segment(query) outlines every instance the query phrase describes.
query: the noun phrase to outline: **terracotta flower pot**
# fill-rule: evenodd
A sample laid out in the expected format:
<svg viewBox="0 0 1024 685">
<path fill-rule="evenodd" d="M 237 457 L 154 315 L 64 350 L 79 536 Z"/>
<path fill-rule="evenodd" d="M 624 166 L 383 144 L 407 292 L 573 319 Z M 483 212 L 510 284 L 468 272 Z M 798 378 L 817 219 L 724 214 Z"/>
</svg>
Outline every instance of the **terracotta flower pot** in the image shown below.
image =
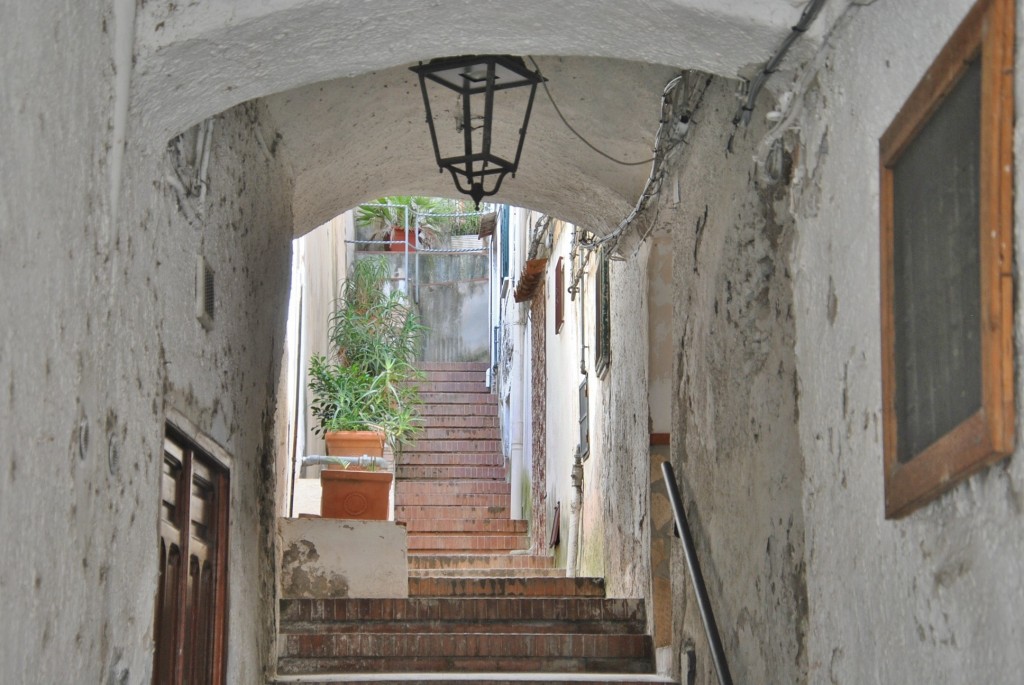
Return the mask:
<svg viewBox="0 0 1024 685">
<path fill-rule="evenodd" d="M 393 252 L 404 252 L 406 248 L 406 229 L 401 227 L 392 227 L 391 232 L 391 241 L 400 241 L 399 243 L 393 242 L 389 245 L 389 250 Z M 408 250 L 412 252 L 416 251 L 416 241 L 414 236 L 410 236 L 409 241 Z"/>
<path fill-rule="evenodd" d="M 386 471 L 365 471 L 350 469 L 346 470 L 325 470 L 321 472 L 322 497 L 321 504 L 321 518 L 372 520 L 387 520 L 389 514 L 390 492 L 394 474 Z"/>
<path fill-rule="evenodd" d="M 328 456 L 335 456 L 358 457 L 365 455 L 372 457 L 382 457 L 384 452 L 384 442 L 385 438 L 383 433 L 374 431 L 330 431 L 325 434 Z"/>
</svg>

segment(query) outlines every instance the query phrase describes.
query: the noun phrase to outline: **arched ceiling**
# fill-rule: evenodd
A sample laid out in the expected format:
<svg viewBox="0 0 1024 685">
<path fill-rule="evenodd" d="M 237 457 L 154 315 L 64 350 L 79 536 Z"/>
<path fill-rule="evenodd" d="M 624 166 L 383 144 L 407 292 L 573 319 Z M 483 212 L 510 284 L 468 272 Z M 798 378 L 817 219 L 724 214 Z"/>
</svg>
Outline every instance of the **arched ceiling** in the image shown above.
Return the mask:
<svg viewBox="0 0 1024 685">
<path fill-rule="evenodd" d="M 453 196 L 451 177 L 439 175 L 433 162 L 417 84 L 407 65 L 435 57 L 467 54 L 500 53 L 535 55 L 557 101 L 571 121 L 600 147 L 630 161 L 649 157 L 660 111 L 660 93 L 666 81 L 683 69 L 695 69 L 729 77 L 750 76 L 772 53 L 799 16 L 805 0 L 561 0 L 248 0 L 205 0 L 195 3 L 150 0 L 140 7 L 136 18 L 135 68 L 132 75 L 132 109 L 142 139 L 163 140 L 208 117 L 248 100 L 264 98 L 281 138 L 280 149 L 295 178 L 294 231 L 300 235 L 343 210 L 369 198 L 396 192 Z M 567 131 L 539 91 L 518 176 L 504 185 L 497 200 L 535 208 L 602 232 L 615 225 L 637 199 L 649 168 L 617 166 L 589 151 Z M 818 20 L 790 54 L 789 63 L 800 63 L 815 50 L 837 10 Z"/>
<path fill-rule="evenodd" d="M 280 147 L 295 177 L 295 231 L 301 235 L 353 205 L 384 194 L 457 195 L 450 174 L 437 172 L 416 75 L 403 66 L 357 77 L 315 84 L 264 99 L 281 138 Z M 651 165 L 619 166 L 596 154 L 568 132 L 542 91 L 538 91 L 518 174 L 505 180 L 498 198 L 505 203 L 536 208 L 603 233 L 609 217 L 625 217 L 648 176 Z M 661 92 L 666 82 L 678 73 L 677 69 L 609 59 L 536 57 L 565 116 L 606 151 L 629 162 L 648 159 L 661 112 Z"/>
</svg>

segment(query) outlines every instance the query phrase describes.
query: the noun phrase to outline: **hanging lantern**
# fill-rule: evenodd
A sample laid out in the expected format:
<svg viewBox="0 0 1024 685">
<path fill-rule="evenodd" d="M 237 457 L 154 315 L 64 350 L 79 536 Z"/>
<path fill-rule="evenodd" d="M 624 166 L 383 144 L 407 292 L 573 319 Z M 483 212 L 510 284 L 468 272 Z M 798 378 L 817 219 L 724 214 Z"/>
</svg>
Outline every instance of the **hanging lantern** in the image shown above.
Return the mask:
<svg viewBox="0 0 1024 685">
<path fill-rule="evenodd" d="M 506 174 L 516 174 L 537 86 L 543 79 L 539 72 L 530 71 L 522 58 L 505 55 L 486 55 L 435 59 L 411 68 L 418 75 L 436 160 L 441 171 L 448 169 L 458 190 L 472 198 L 478 209 L 482 198 L 496 194 Z"/>
</svg>

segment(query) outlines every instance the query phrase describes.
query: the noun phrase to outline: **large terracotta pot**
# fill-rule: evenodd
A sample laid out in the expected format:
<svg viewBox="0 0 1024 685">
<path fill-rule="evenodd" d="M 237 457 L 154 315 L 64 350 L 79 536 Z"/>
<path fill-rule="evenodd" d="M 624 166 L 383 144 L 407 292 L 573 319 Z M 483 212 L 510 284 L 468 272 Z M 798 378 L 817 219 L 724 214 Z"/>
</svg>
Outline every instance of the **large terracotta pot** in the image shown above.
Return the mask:
<svg viewBox="0 0 1024 685">
<path fill-rule="evenodd" d="M 406 248 L 406 229 L 402 227 L 392 227 L 391 232 L 391 239 L 392 243 L 389 246 L 389 250 L 393 252 L 404 252 Z M 415 236 L 410 236 L 409 241 L 408 250 L 412 252 L 416 251 L 416 241 Z M 400 241 L 397 243 L 393 241 Z"/>
<path fill-rule="evenodd" d="M 384 433 L 372 431 L 331 431 L 326 433 L 325 437 L 328 456 L 335 456 L 357 457 L 367 455 L 371 457 L 382 457 L 384 452 Z"/>
<path fill-rule="evenodd" d="M 325 470 L 321 472 L 322 497 L 321 504 L 321 518 L 372 520 L 387 520 L 389 515 L 390 491 L 394 474 L 386 471 L 365 471 L 349 469 L 347 470 Z"/>
</svg>

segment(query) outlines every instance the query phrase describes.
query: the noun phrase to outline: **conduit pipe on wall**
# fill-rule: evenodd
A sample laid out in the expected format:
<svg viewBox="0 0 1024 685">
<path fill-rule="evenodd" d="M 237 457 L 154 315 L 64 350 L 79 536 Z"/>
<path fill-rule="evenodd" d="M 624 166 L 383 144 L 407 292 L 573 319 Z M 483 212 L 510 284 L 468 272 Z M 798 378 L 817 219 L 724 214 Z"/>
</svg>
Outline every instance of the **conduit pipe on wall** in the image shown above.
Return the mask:
<svg viewBox="0 0 1024 685">
<path fill-rule="evenodd" d="M 171 170 L 165 176 L 165 181 L 172 189 L 175 193 L 178 204 L 190 225 L 193 225 L 197 219 L 196 214 L 188 198 L 188 192 L 175 171 Z"/>
<path fill-rule="evenodd" d="M 115 230 L 118 222 L 119 203 L 131 97 L 131 77 L 134 67 L 133 61 L 136 31 L 136 0 L 116 0 L 113 4 L 114 34 L 112 59 L 115 73 L 114 80 L 114 99 L 112 117 L 112 136 L 110 149 L 109 172 L 110 221 L 111 231 Z"/>
<path fill-rule="evenodd" d="M 523 467 L 523 421 L 524 409 L 523 404 L 526 393 L 524 356 L 526 352 L 525 343 L 525 319 L 520 312 L 512 324 L 514 328 L 513 341 L 513 368 L 511 374 L 512 387 L 510 394 L 511 431 L 510 448 L 511 511 L 514 518 L 522 518 L 523 501 L 521 483 Z M 515 307 L 521 308 L 524 306 L 516 303 Z"/>
<path fill-rule="evenodd" d="M 574 456 L 574 463 L 571 474 L 571 487 L 569 537 L 567 555 L 567 564 L 566 573 L 567 577 L 577 577 L 577 561 L 579 545 L 579 536 L 583 498 L 583 489 L 584 475 L 582 458 L 578 447 Z"/>
<path fill-rule="evenodd" d="M 212 144 L 212 132 L 214 120 L 212 116 L 201 125 L 200 134 L 202 145 L 201 154 L 196 157 L 199 161 L 198 170 L 199 202 L 200 211 L 205 211 L 205 200 L 207 189 L 208 167 L 209 163 L 210 151 Z"/>
<path fill-rule="evenodd" d="M 589 262 L 590 251 L 577 250 L 581 243 L 579 236 L 580 229 L 575 227 L 573 237 L 573 247 L 571 252 L 577 252 L 580 261 L 576 276 L 568 290 L 575 290 L 573 297 L 577 310 L 577 331 L 579 346 L 579 362 L 581 375 L 587 376 L 586 353 L 587 347 L 585 333 L 585 304 L 584 306 L 586 268 Z M 570 256 L 570 268 L 575 270 L 574 259 Z"/>
</svg>

